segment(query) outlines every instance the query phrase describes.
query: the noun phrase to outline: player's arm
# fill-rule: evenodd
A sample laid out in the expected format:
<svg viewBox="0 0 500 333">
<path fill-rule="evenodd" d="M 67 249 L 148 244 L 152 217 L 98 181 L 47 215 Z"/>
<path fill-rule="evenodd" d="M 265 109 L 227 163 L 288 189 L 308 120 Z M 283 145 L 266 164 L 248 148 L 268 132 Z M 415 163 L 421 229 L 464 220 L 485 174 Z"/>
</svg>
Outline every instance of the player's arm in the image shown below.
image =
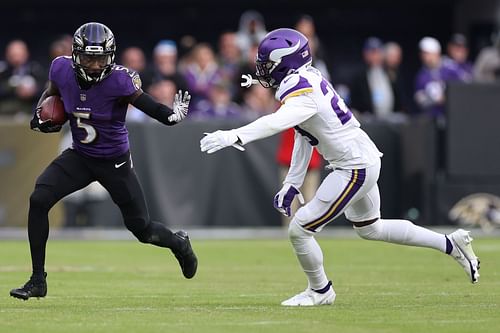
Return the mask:
<svg viewBox="0 0 500 333">
<path fill-rule="evenodd" d="M 47 88 L 43 91 L 41 96 L 37 104 L 37 109 L 39 108 L 41 104 L 47 97 L 56 95 L 60 96 L 60 93 L 58 88 L 55 83 L 49 80 L 47 84 Z"/>
<path fill-rule="evenodd" d="M 229 146 L 235 143 L 244 144 L 257 140 L 268 137 L 295 126 L 305 121 L 317 113 L 318 108 L 313 99 L 308 94 L 304 94 L 286 99 L 285 103 L 274 113 L 262 117 L 249 124 L 239 128 L 228 131 L 217 131 L 206 136 L 201 140 L 200 144 L 202 152 L 212 153 Z"/>
<path fill-rule="evenodd" d="M 296 131 L 295 134 L 292 156 L 290 167 L 281 189 L 275 196 L 273 201 L 273 205 L 278 211 L 286 216 L 291 216 L 291 206 L 295 196 L 298 196 L 299 203 L 304 204 L 304 199 L 299 189 L 302 186 L 313 151 L 313 147 L 301 134 Z"/>
<path fill-rule="evenodd" d="M 39 131 L 45 133 L 59 132 L 63 126 L 60 125 L 53 125 L 50 120 L 42 121 L 39 114 L 40 110 L 40 106 L 47 97 L 56 95 L 60 96 L 59 90 L 57 86 L 54 82 L 49 80 L 46 88 L 43 92 L 38 102 L 34 112 L 32 120 L 30 122 L 30 127 L 32 130 Z"/>
<path fill-rule="evenodd" d="M 287 175 L 283 183 L 286 184 L 291 184 L 297 188 L 300 188 L 302 185 L 309 165 L 313 150 L 313 146 L 299 133 L 296 130 L 295 134 L 294 143 L 290 167 Z"/>
<path fill-rule="evenodd" d="M 264 116 L 247 125 L 234 130 L 236 133 L 241 143 L 244 144 L 271 136 L 300 124 L 308 119 L 317 113 L 317 105 L 309 95 L 302 95 L 287 99 L 285 103 L 275 112 L 269 115 Z"/>
<path fill-rule="evenodd" d="M 191 97 L 187 91 L 183 94 L 180 90 L 175 96 L 172 110 L 164 104 L 158 102 L 151 96 L 140 89 L 129 97 L 129 103 L 149 116 L 166 125 L 174 125 L 182 121 L 186 116 L 188 112 L 189 104 Z"/>
</svg>

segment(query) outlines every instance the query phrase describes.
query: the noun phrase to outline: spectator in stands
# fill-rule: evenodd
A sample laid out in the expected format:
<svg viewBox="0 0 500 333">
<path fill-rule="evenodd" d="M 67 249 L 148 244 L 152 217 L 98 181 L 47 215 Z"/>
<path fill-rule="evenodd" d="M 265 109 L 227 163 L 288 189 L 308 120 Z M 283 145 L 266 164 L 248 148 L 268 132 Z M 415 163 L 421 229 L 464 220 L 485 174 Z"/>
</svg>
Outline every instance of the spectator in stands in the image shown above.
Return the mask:
<svg viewBox="0 0 500 333">
<path fill-rule="evenodd" d="M 271 90 L 265 88 L 260 85 L 253 85 L 245 90 L 244 89 L 243 96 L 242 109 L 243 117 L 248 120 L 254 120 L 264 115 L 269 114 L 275 111 L 278 106 L 273 94 L 272 94 Z"/>
<path fill-rule="evenodd" d="M 445 95 L 446 83 L 450 81 L 463 81 L 462 71 L 456 63 L 442 61 L 441 52 L 441 46 L 438 40 L 432 37 L 424 37 L 419 43 L 420 55 L 423 66 L 417 74 L 415 84 L 415 100 L 419 107 L 421 112 L 426 114 L 440 121 L 444 121 L 445 113 Z"/>
<path fill-rule="evenodd" d="M 350 106 L 355 110 L 361 113 L 370 113 L 380 117 L 386 117 L 391 115 L 394 111 L 394 102 L 395 98 L 390 79 L 384 68 L 384 57 L 382 41 L 378 38 L 374 37 L 370 37 L 365 42 L 363 48 L 363 57 L 365 64 L 364 68 L 356 75 L 351 85 Z"/>
<path fill-rule="evenodd" d="M 474 64 L 473 71 L 474 80 L 478 82 L 491 83 L 500 81 L 500 29 L 494 38 L 493 45 L 488 47 L 483 48 L 478 55 Z"/>
<path fill-rule="evenodd" d="M 243 60 L 240 66 L 239 73 L 236 78 L 237 81 L 235 83 L 238 88 L 238 93 L 234 100 L 241 104 L 243 101 L 243 95 L 247 92 L 247 88 L 241 87 L 240 83 L 242 82 L 241 76 L 249 74 L 254 78 L 256 77 L 255 72 L 255 61 L 257 54 L 258 44 L 253 44 L 243 56 Z"/>
<path fill-rule="evenodd" d="M 169 107 L 173 105 L 175 95 L 178 90 L 178 88 L 173 80 L 163 80 L 155 83 L 150 87 L 149 92 L 157 101 Z"/>
<path fill-rule="evenodd" d="M 392 41 L 388 42 L 384 45 L 384 66 L 391 85 L 394 96 L 394 111 L 404 111 L 408 112 L 409 108 L 407 99 L 405 91 L 405 80 L 401 71 L 401 67 L 403 56 L 401 46 L 397 43 Z"/>
<path fill-rule="evenodd" d="M 72 36 L 70 35 L 63 35 L 52 42 L 49 52 L 50 58 L 52 60 L 60 56 L 71 56 L 72 46 Z"/>
<path fill-rule="evenodd" d="M 468 61 L 469 50 L 467 42 L 467 38 L 462 34 L 457 34 L 452 35 L 447 45 L 447 55 L 445 56 L 443 61 L 449 61 L 454 62 L 461 71 L 462 81 L 471 81 L 473 76 L 473 67 L 472 63 Z"/>
<path fill-rule="evenodd" d="M 24 41 L 20 40 L 14 40 L 8 43 L 5 53 L 5 65 L 3 69 L 0 73 L 0 115 L 22 115 L 31 116 L 33 108 L 37 101 L 42 85 L 42 81 L 45 76 L 44 71 L 38 63 L 29 60 L 29 52 L 28 47 Z"/>
<path fill-rule="evenodd" d="M 311 16 L 307 15 L 302 15 L 298 20 L 295 25 L 295 29 L 303 34 L 308 38 L 309 42 L 310 49 L 313 56 L 313 61 L 312 65 L 320 71 L 327 80 L 330 80 L 330 75 L 327 64 L 325 60 L 326 58 L 324 50 L 319 38 L 316 33 L 316 28 L 314 20 Z"/>
<path fill-rule="evenodd" d="M 183 75 L 179 71 L 177 59 L 177 47 L 175 42 L 171 40 L 161 40 L 155 47 L 153 51 L 154 68 L 152 82 L 156 82 L 164 80 L 172 80 L 177 85 L 178 89 L 185 90 L 187 89 L 187 84 Z"/>
<path fill-rule="evenodd" d="M 147 88 L 151 85 L 152 81 L 152 74 L 148 67 L 145 55 L 142 49 L 135 46 L 126 48 L 121 55 L 121 64 L 126 67 L 130 69 L 139 73 L 143 86 Z"/>
<path fill-rule="evenodd" d="M 193 107 L 188 118 L 193 119 L 204 119 L 227 118 L 240 118 L 243 116 L 242 111 L 240 106 L 232 100 L 229 87 L 230 83 L 220 80 L 211 82 L 207 89 L 206 94 L 207 92 L 206 98 L 198 100 Z"/>
<path fill-rule="evenodd" d="M 214 52 L 211 46 L 207 43 L 200 43 L 192 49 L 191 61 L 184 70 L 184 77 L 187 83 L 187 88 L 190 92 L 193 99 L 192 101 L 195 105 L 199 100 L 208 99 L 210 90 L 214 83 L 222 81 L 221 76 Z"/>
<path fill-rule="evenodd" d="M 239 87 L 238 83 L 240 78 L 238 77 L 242 60 L 241 50 L 239 48 L 237 42 L 237 37 L 235 32 L 228 31 L 221 34 L 219 38 L 217 59 L 218 57 L 219 72 L 221 76 L 221 80 L 231 83 L 229 87 L 232 98 L 236 97 L 238 93 Z"/>
<path fill-rule="evenodd" d="M 265 25 L 263 16 L 258 12 L 254 10 L 248 10 L 243 13 L 240 18 L 239 24 L 239 28 L 237 32 L 237 42 L 242 54 L 246 54 L 253 45 L 257 44 L 257 46 L 267 33 Z"/>
<path fill-rule="evenodd" d="M 185 68 L 192 62 L 192 51 L 198 42 L 194 36 L 190 35 L 185 35 L 180 38 L 177 50 L 177 68 L 180 73 L 184 72 Z"/>
</svg>

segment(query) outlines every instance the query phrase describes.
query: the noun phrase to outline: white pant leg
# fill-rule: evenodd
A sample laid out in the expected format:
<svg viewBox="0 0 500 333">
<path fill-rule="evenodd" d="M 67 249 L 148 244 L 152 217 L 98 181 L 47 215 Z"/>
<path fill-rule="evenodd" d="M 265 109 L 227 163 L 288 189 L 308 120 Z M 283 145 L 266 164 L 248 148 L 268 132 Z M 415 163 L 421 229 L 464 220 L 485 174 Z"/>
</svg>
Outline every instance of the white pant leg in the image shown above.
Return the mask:
<svg viewBox="0 0 500 333">
<path fill-rule="evenodd" d="M 298 260 L 308 280 L 308 285 L 310 288 L 318 290 L 324 288 L 328 283 L 328 279 L 324 270 L 323 263 L 323 254 L 319 245 L 311 233 L 304 230 L 297 222 L 295 218 L 289 223 L 289 237 Z"/>
<path fill-rule="evenodd" d="M 322 183 L 316 193 L 313 199 L 297 211 L 289 226 L 289 237 L 298 259 L 308 279 L 309 287 L 313 289 L 321 289 L 325 287 L 328 281 L 323 265 L 323 254 L 319 245 L 313 236 L 315 232 L 319 231 L 328 223 L 344 212 L 349 206 L 353 202 L 364 196 L 376 183 L 379 174 L 380 164 L 367 169 L 357 170 L 336 170 L 328 175 Z"/>
<path fill-rule="evenodd" d="M 297 211 L 295 215 L 298 224 L 308 231 L 315 232 L 321 231 L 323 227 L 332 221 L 347 210 L 351 205 L 367 195 L 375 186 L 379 176 L 380 168 L 380 161 L 375 165 L 365 169 L 345 170 L 335 170 L 326 177 L 318 189 L 313 199 Z M 379 217 L 379 207 L 372 207 L 376 212 L 369 211 L 374 216 Z M 376 192 L 378 195 L 378 187 Z"/>
<path fill-rule="evenodd" d="M 380 219 L 380 196 L 378 186 L 375 184 L 366 195 L 350 205 L 345 212 L 347 219 L 353 222 L 366 222 L 378 219 L 376 222 L 362 227 L 353 227 L 362 238 L 370 240 L 376 240 L 405 245 L 433 248 L 446 253 L 447 244 L 447 240 L 445 235 L 433 231 L 416 225 L 409 221 L 400 219 Z"/>
<path fill-rule="evenodd" d="M 370 221 L 375 219 L 380 218 L 380 196 L 379 189 L 376 183 L 365 195 L 356 201 L 350 204 L 348 208 L 345 211 L 345 215 L 348 220 L 352 222 L 361 222 Z"/>
<path fill-rule="evenodd" d="M 418 226 L 407 220 L 389 219 L 380 219 L 373 223 L 362 227 L 353 227 L 362 238 L 370 240 L 375 240 L 404 245 L 432 248 L 440 251 L 446 254 L 447 242 L 449 242 L 444 234 L 441 234 L 425 228 Z"/>
</svg>

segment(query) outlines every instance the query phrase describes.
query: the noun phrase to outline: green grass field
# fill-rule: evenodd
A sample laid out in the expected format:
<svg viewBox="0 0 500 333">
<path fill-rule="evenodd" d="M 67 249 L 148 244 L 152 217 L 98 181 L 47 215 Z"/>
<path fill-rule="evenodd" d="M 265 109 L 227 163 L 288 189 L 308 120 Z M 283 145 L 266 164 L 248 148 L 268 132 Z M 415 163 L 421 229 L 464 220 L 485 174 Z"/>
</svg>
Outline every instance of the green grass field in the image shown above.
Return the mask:
<svg viewBox="0 0 500 333">
<path fill-rule="evenodd" d="M 479 239 L 474 242 L 476 252 L 482 260 L 481 281 L 478 285 L 470 285 L 464 272 L 452 259 L 433 250 L 405 247 L 356 239 L 335 239 L 321 238 L 327 272 L 334 281 L 337 297 L 335 305 L 312 308 L 284 308 L 279 305 L 282 300 L 305 288 L 305 279 L 287 240 L 192 241 L 200 261 L 198 275 L 192 280 L 184 280 L 173 256 L 166 250 L 128 241 L 87 242 L 83 241 L 49 241 L 47 262 L 49 293 L 45 299 L 31 299 L 25 302 L 9 297 L 9 290 L 24 283 L 31 273 L 27 242 L 0 241 L 0 332 L 121 332 L 327 332 L 500 332 L 500 239 Z"/>
</svg>

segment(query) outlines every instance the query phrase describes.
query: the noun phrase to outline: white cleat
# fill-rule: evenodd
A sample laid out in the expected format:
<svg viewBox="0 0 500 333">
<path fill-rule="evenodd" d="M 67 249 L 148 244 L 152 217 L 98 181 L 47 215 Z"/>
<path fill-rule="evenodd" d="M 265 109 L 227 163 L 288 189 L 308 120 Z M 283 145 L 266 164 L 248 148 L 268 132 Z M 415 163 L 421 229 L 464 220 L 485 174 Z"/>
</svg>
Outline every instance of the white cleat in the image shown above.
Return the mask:
<svg viewBox="0 0 500 333">
<path fill-rule="evenodd" d="M 298 294 L 289 299 L 286 300 L 281 303 L 282 306 L 308 306 L 329 305 L 333 304 L 335 300 L 336 294 L 331 284 L 328 291 L 324 293 L 319 293 L 315 291 L 308 287 L 305 291 Z"/>
<path fill-rule="evenodd" d="M 462 229 L 459 229 L 447 236 L 453 244 L 453 249 L 450 255 L 462 266 L 469 277 L 472 283 L 477 283 L 479 280 L 479 276 L 480 263 L 479 259 L 475 254 L 472 248 L 471 243 L 473 239 L 470 235 L 470 232 Z"/>
</svg>

